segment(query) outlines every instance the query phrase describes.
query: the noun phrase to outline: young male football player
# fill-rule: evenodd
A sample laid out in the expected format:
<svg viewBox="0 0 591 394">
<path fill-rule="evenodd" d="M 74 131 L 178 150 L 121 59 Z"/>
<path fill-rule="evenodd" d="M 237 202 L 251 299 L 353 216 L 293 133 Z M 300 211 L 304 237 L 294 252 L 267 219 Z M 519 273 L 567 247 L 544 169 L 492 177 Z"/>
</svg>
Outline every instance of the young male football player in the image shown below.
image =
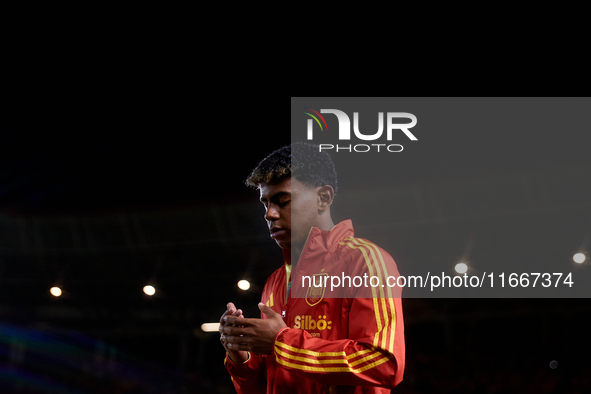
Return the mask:
<svg viewBox="0 0 591 394">
<path fill-rule="evenodd" d="M 405 362 L 405 345 L 400 293 L 386 285 L 388 276 L 398 277 L 397 265 L 387 252 L 367 240 L 355 237 L 352 222 L 345 220 L 335 225 L 331 217 L 331 206 L 337 190 L 337 179 L 334 165 L 328 153 L 319 151 L 317 144 L 295 143 L 273 152 L 258 164 L 246 181 L 247 185 L 258 189 L 271 236 L 282 249 L 284 262 L 266 281 L 260 305 L 261 318 L 245 318 L 232 302 L 220 319 L 221 341 L 227 352 L 225 363 L 238 393 L 387 393 L 402 381 Z M 334 276 L 343 277 L 343 286 L 336 290 L 325 280 Z M 366 277 L 365 285 L 348 279 Z M 376 277 L 372 286 L 367 286 L 367 277 Z"/>
</svg>

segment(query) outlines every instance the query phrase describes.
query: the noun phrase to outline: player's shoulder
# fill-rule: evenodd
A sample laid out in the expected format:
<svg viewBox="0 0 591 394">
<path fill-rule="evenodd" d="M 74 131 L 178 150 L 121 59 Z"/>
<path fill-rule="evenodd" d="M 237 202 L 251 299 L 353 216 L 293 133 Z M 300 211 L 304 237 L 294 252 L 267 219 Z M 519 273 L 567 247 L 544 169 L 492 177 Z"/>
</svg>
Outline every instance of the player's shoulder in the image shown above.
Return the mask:
<svg viewBox="0 0 591 394">
<path fill-rule="evenodd" d="M 351 236 L 344 239 L 339 243 L 340 247 L 340 252 L 341 258 L 350 262 L 354 262 L 358 265 L 364 266 L 368 264 L 384 264 L 391 267 L 397 271 L 396 264 L 393 258 L 386 250 L 374 243 L 364 238 L 355 237 Z"/>
<path fill-rule="evenodd" d="M 349 254 L 356 255 L 362 255 L 367 253 L 372 254 L 378 254 L 382 256 L 386 256 L 391 259 L 392 258 L 388 252 L 384 249 L 376 244 L 366 239 L 358 237 L 350 236 L 351 237 L 344 238 L 339 244 L 342 251 Z"/>
</svg>

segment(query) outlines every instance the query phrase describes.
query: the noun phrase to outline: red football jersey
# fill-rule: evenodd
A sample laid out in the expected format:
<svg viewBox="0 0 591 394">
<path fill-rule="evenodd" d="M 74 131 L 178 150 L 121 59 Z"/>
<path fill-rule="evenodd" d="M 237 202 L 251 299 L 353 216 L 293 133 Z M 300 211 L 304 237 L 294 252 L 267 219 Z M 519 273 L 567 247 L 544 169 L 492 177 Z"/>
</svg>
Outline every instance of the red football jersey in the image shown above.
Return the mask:
<svg viewBox="0 0 591 394">
<path fill-rule="evenodd" d="M 312 228 L 293 274 L 287 262 L 267 279 L 261 301 L 281 315 L 287 326 L 276 335 L 273 355 L 249 354 L 249 359 L 243 364 L 235 364 L 226 356 L 225 364 L 238 393 L 387 393 L 402 380 L 405 362 L 405 343 L 400 289 L 393 289 L 387 286 L 387 278 L 399 276 L 395 262 L 387 252 L 367 240 L 355 238 L 351 220 L 345 220 L 329 231 Z M 359 285 L 359 281 L 350 284 L 345 278 L 345 286 L 331 288 L 331 282 L 323 279 L 333 277 L 361 277 L 378 276 L 371 286 Z M 290 278 L 292 282 L 288 291 Z"/>
</svg>

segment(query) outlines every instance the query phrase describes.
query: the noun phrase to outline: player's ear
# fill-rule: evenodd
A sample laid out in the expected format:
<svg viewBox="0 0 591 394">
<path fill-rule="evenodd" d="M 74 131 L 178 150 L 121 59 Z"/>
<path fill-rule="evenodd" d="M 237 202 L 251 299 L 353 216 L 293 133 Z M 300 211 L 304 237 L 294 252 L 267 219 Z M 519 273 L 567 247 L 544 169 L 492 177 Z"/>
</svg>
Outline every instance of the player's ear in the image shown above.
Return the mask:
<svg viewBox="0 0 591 394">
<path fill-rule="evenodd" d="M 319 211 L 324 211 L 329 208 L 332 203 L 335 194 L 333 188 L 329 185 L 325 185 L 317 189 L 318 200 L 319 204 L 318 207 Z"/>
</svg>

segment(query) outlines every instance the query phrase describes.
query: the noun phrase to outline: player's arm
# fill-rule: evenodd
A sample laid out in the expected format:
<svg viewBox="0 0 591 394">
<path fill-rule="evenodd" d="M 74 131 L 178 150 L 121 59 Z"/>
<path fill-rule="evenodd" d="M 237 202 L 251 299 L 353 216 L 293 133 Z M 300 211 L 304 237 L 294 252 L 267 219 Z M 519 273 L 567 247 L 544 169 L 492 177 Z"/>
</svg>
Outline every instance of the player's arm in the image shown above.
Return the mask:
<svg viewBox="0 0 591 394">
<path fill-rule="evenodd" d="M 226 310 L 220 319 L 220 340 L 227 352 L 224 364 L 231 376 L 235 388 L 238 394 L 243 393 L 266 392 L 266 382 L 264 374 L 264 361 L 261 356 L 245 351 L 228 348 L 226 338 L 223 332 L 223 328 L 230 325 L 225 318 L 227 316 L 239 317 L 243 318 L 243 314 L 241 309 L 237 309 L 233 303 L 228 303 Z"/>
<path fill-rule="evenodd" d="M 336 340 L 329 340 L 313 337 L 304 330 L 286 327 L 278 313 L 260 303 L 259 308 L 270 319 L 249 319 L 227 316 L 226 320 L 231 324 L 224 328 L 229 348 L 236 350 L 247 350 L 262 354 L 271 354 L 282 367 L 293 372 L 324 383 L 340 385 L 357 385 L 395 387 L 403 378 L 405 355 L 404 332 L 399 288 L 398 292 L 370 294 L 370 298 L 364 293 L 357 293 L 358 298 L 346 298 L 350 302 L 347 329 L 348 339 Z M 394 260 L 388 255 L 371 243 L 355 240 L 342 243 L 359 252 L 355 265 L 361 269 L 360 273 L 380 276 L 380 283 L 387 283 L 386 278 L 391 275 L 397 276 L 398 272 Z"/>
<path fill-rule="evenodd" d="M 291 328 L 282 329 L 276 337 L 274 347 L 274 357 L 282 367 L 302 376 L 327 384 L 365 386 L 376 386 L 392 388 L 401 381 L 404 368 L 404 342 L 400 299 L 385 299 L 386 308 L 382 309 L 382 302 L 378 299 L 379 328 L 376 319 L 374 299 L 352 299 L 351 304 L 349 324 L 349 335 L 351 339 L 336 340 L 332 341 L 314 337 L 304 330 Z"/>
<path fill-rule="evenodd" d="M 404 367 L 404 342 L 400 299 L 361 299 L 353 298 L 351 302 L 349 328 L 349 336 L 356 339 L 328 340 L 313 337 L 305 330 L 286 327 L 279 314 L 261 303 L 258 308 L 270 319 L 248 319 L 229 316 L 225 318 L 228 324 L 223 328 L 228 348 L 235 350 L 243 350 L 263 354 L 271 354 L 282 367 L 295 373 L 326 384 L 378 386 L 392 388 L 401 381 Z"/>
</svg>

